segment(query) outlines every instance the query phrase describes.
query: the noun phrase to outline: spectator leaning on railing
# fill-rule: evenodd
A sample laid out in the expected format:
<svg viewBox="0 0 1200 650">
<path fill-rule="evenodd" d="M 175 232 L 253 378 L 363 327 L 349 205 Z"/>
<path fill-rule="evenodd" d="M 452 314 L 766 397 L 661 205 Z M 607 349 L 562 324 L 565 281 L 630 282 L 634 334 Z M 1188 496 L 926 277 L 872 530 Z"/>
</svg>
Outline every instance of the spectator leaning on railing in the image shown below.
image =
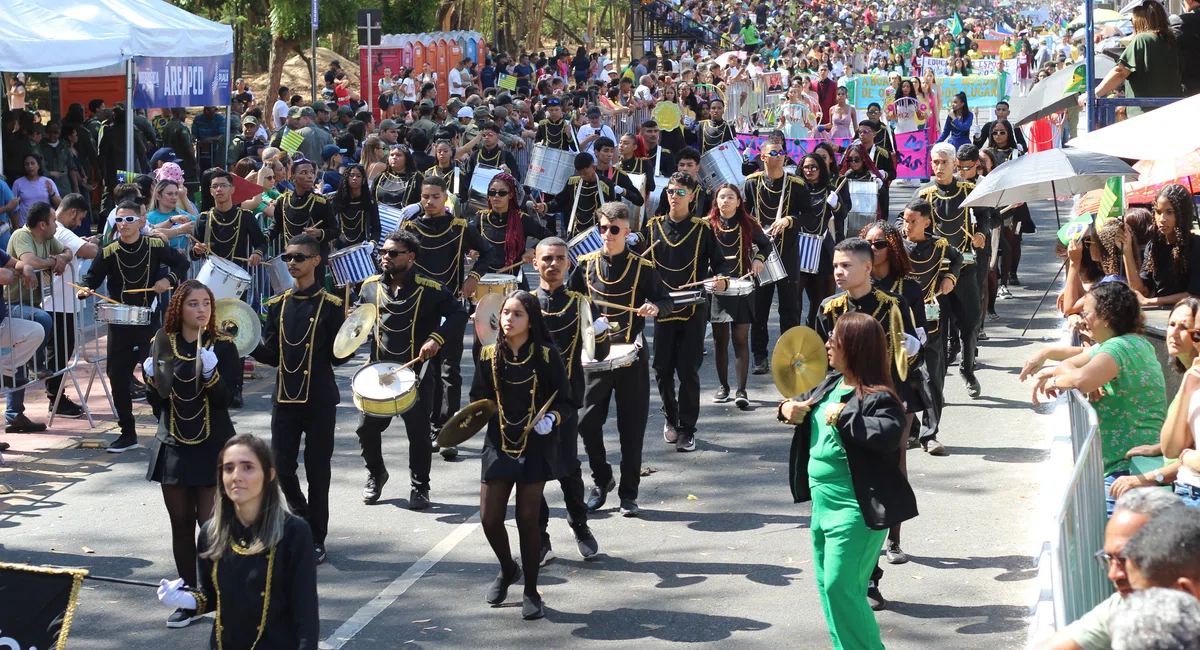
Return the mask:
<svg viewBox="0 0 1200 650">
<path fill-rule="evenodd" d="M 1041 370 L 1034 376 L 1033 403 L 1039 405 L 1039 392 L 1054 398 L 1063 391 L 1077 389 L 1089 396 L 1098 416 L 1104 467 L 1106 491 L 1118 477 L 1129 474 L 1130 462 L 1126 454 L 1132 447 L 1157 444 L 1167 408 L 1164 378 L 1152 345 L 1144 336 L 1144 315 L 1132 290 L 1122 283 L 1110 282 L 1096 285 L 1087 294 L 1081 314 L 1084 327 L 1096 345 L 1054 367 Z M 1115 499 L 1111 495 L 1106 496 L 1110 516 Z"/>
<path fill-rule="evenodd" d="M 1113 92 L 1122 82 L 1127 82 L 1129 90 L 1126 97 L 1167 98 L 1182 96 L 1179 53 L 1175 37 L 1170 28 L 1167 15 L 1162 5 L 1155 0 L 1146 0 L 1132 10 L 1134 36 L 1123 52 L 1115 67 L 1105 77 L 1095 93 L 1096 97 L 1103 97 Z M 1081 94 L 1079 100 L 1080 108 L 1086 107 L 1087 94 Z M 1127 113 L 1131 117 L 1139 113 L 1138 109 L 1132 109 Z"/>
</svg>

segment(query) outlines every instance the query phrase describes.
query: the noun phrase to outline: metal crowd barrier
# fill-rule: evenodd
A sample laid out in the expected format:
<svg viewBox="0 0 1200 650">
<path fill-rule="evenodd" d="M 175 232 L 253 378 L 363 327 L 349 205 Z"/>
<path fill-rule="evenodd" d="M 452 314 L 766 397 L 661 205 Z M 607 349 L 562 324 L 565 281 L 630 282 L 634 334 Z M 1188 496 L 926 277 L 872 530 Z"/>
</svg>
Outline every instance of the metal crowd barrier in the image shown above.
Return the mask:
<svg viewBox="0 0 1200 650">
<path fill-rule="evenodd" d="M 1051 542 L 1052 586 L 1056 627 L 1061 629 L 1077 619 L 1108 597 L 1113 591 L 1105 569 L 1095 559 L 1093 555 L 1103 547 L 1105 526 L 1107 521 L 1103 464 L 1096 412 L 1078 390 L 1072 390 L 1067 395 L 1072 443 L 1075 454 L 1075 464 L 1060 508 L 1055 518 Z"/>
</svg>

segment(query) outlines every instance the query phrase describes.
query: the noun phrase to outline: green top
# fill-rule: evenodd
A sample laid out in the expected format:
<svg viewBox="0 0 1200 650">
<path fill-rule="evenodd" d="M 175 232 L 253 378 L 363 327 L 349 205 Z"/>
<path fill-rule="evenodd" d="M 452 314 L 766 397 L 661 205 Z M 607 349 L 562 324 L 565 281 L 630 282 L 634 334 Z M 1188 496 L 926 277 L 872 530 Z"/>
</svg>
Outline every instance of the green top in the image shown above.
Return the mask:
<svg viewBox="0 0 1200 650">
<path fill-rule="evenodd" d="M 1144 336 L 1129 334 L 1112 338 L 1088 350 L 1092 359 L 1101 352 L 1112 356 L 1118 367 L 1118 375 L 1104 388 L 1106 395 L 1091 403 L 1098 415 L 1105 475 L 1130 469 L 1130 461 L 1124 457 L 1130 448 L 1140 445 L 1152 445 L 1158 442 L 1168 405 L 1163 374 L 1152 344 Z"/>
<path fill-rule="evenodd" d="M 63 253 L 66 249 L 64 245 L 56 239 L 52 238 L 39 244 L 28 227 L 24 226 L 14 231 L 8 243 L 8 254 L 15 259 L 20 259 L 25 253 L 33 253 L 36 257 L 44 259 Z M 20 302 L 26 305 L 41 308 L 42 304 L 43 291 L 49 290 L 52 269 L 42 270 L 41 287 L 29 287 L 24 284 L 19 275 L 10 283 L 7 289 L 8 300 L 14 304 Z"/>
<path fill-rule="evenodd" d="M 743 37 L 745 45 L 756 45 L 760 43 L 758 36 L 758 29 L 752 24 L 748 24 L 741 29 L 741 34 Z"/>
<path fill-rule="evenodd" d="M 822 497 L 843 498 L 848 499 L 852 503 L 856 503 L 847 459 L 840 435 L 836 427 L 827 423 L 830 409 L 842 407 L 842 398 L 855 389 L 845 386 L 840 378 L 831 391 L 813 408 L 810 420 L 810 434 L 808 472 L 809 476 L 809 486 L 815 496 L 819 493 Z"/>
<path fill-rule="evenodd" d="M 1178 97 L 1182 95 L 1178 58 L 1180 53 L 1177 48 L 1152 32 L 1142 32 L 1134 36 L 1117 62 L 1131 71 L 1126 81 L 1129 88 L 1128 97 Z"/>
</svg>

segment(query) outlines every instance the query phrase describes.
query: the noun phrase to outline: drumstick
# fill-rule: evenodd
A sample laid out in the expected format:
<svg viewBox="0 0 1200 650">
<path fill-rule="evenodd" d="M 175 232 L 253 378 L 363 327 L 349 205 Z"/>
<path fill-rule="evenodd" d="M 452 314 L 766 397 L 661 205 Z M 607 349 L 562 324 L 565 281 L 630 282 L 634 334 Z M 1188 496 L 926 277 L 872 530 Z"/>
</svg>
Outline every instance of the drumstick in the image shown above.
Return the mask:
<svg viewBox="0 0 1200 650">
<path fill-rule="evenodd" d="M 1000 215 L 1008 212 L 1016 208 L 1019 204 L 1017 205 L 1011 205 L 1000 211 Z"/>
<path fill-rule="evenodd" d="M 68 282 L 67 284 L 70 286 L 86 292 L 98 298 L 114 304 L 124 304 L 119 301 L 113 299 L 96 293 L 91 289 L 87 287 Z"/>
<path fill-rule="evenodd" d="M 155 291 L 155 288 L 152 287 L 148 288 L 143 288 L 131 289 L 123 290 L 123 293 L 143 293 Z"/>
<path fill-rule="evenodd" d="M 397 375 L 400 371 L 407 369 L 416 363 L 422 360 L 420 356 L 416 356 L 408 362 L 397 368 L 379 375 L 378 380 L 382 386 L 387 386 L 396 381 Z"/>
<path fill-rule="evenodd" d="M 593 299 L 592 302 L 599 306 L 636 313 L 639 309 L 614 303 Z"/>
<path fill-rule="evenodd" d="M 844 177 L 835 190 L 835 194 L 840 192 L 840 191 L 848 180 L 848 176 Z"/>
<path fill-rule="evenodd" d="M 510 270 L 517 268 L 524 264 L 523 260 L 513 264 L 494 271 L 492 272 L 498 274 Z"/>
<path fill-rule="evenodd" d="M 718 276 L 680 285 L 675 289 L 678 290 L 703 285 L 710 282 L 714 282 L 720 280 L 729 280 L 729 276 L 718 275 Z"/>
</svg>

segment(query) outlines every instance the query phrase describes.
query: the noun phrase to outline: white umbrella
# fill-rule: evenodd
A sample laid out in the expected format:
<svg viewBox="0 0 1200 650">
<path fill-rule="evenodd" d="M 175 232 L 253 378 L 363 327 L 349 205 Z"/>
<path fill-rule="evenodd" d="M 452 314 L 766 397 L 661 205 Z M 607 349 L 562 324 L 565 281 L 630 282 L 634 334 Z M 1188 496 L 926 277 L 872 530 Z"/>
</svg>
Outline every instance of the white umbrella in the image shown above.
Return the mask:
<svg viewBox="0 0 1200 650">
<path fill-rule="evenodd" d="M 1200 95 L 1179 100 L 1167 105 L 1131 118 L 1079 136 L 1068 142 L 1069 146 L 1128 159 L 1149 160 L 1181 158 L 1200 148 L 1200 129 L 1196 128 L 1196 116 L 1200 110 Z"/>
</svg>

